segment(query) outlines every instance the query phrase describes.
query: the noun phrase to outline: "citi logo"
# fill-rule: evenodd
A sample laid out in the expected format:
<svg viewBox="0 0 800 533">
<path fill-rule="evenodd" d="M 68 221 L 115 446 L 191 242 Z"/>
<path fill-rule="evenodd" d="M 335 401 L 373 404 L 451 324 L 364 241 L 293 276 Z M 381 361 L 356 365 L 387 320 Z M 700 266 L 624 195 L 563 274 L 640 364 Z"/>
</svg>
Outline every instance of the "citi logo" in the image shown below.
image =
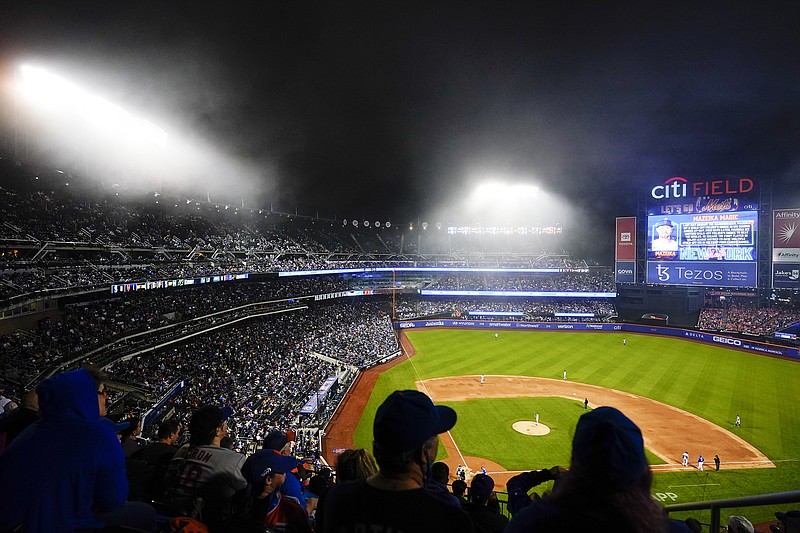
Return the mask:
<svg viewBox="0 0 800 533">
<path fill-rule="evenodd" d="M 715 342 L 726 344 L 734 346 L 742 346 L 742 342 L 741 340 L 723 337 L 717 336 L 713 336 L 712 339 Z"/>
<path fill-rule="evenodd" d="M 664 185 L 655 186 L 651 191 L 651 196 L 656 199 L 679 198 L 687 196 L 687 187 L 688 179 L 681 177 L 673 177 L 665 181 Z"/>
</svg>

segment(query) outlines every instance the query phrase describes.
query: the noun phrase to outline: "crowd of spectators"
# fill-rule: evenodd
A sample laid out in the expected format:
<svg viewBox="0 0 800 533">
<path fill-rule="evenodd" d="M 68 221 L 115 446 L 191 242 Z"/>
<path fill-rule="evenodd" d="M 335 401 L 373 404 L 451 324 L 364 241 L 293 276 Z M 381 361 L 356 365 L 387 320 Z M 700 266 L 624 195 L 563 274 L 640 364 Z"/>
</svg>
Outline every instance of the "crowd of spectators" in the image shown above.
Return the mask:
<svg viewBox="0 0 800 533">
<path fill-rule="evenodd" d="M 460 274 L 442 276 L 435 279 L 427 288 L 433 289 L 472 290 L 532 291 L 563 292 L 615 292 L 613 274 L 610 269 L 594 269 L 584 273 L 529 274 L 524 275 L 516 274 Z"/>
<path fill-rule="evenodd" d="M 437 315 L 448 314 L 453 317 L 466 318 L 481 318 L 477 311 L 506 312 L 523 312 L 523 316 L 504 318 L 504 320 L 559 321 L 573 321 L 582 320 L 597 321 L 606 320 L 614 314 L 613 299 L 575 299 L 563 298 L 553 299 L 535 298 L 489 299 L 439 298 L 402 298 L 398 300 L 395 312 L 398 319 L 405 320 Z M 593 313 L 593 317 L 556 317 L 555 313 Z"/>
<path fill-rule="evenodd" d="M 724 303 L 717 306 L 708 306 L 701 309 L 697 328 L 709 330 L 738 333 L 761 336 L 769 336 L 775 332 L 800 322 L 800 312 L 796 309 L 777 307 L 763 307 L 756 304 L 734 303 Z"/>
</svg>

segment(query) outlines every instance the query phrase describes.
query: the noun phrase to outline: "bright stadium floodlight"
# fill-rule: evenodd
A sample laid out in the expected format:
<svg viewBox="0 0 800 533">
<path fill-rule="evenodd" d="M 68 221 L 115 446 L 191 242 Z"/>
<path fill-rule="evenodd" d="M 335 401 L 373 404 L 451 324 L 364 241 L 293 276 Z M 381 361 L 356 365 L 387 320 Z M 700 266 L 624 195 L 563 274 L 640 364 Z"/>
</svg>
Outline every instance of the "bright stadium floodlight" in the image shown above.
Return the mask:
<svg viewBox="0 0 800 533">
<path fill-rule="evenodd" d="M 39 108 L 54 112 L 75 113 L 80 117 L 106 129 L 111 128 L 115 134 L 128 141 L 151 142 L 163 145 L 167 136 L 166 132 L 154 124 L 146 120 L 134 117 L 130 113 L 118 106 L 101 98 L 94 96 L 74 84 L 40 68 L 22 64 L 19 68 L 18 90 L 23 97 Z"/>
</svg>

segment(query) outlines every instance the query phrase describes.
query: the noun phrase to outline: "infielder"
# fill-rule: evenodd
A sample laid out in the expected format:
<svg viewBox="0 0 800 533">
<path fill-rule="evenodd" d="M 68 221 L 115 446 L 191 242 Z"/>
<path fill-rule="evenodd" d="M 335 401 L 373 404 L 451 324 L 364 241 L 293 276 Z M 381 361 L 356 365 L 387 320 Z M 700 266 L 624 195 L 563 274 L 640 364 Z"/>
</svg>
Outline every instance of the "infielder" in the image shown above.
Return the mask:
<svg viewBox="0 0 800 533">
<path fill-rule="evenodd" d="M 564 370 L 563 375 L 563 380 L 567 380 L 567 372 L 568 371 Z"/>
<path fill-rule="evenodd" d="M 682 455 L 682 466 L 688 466 L 689 456 L 688 451 L 684 451 Z"/>
<path fill-rule="evenodd" d="M 703 471 L 704 457 L 701 455 L 699 455 L 698 460 L 698 470 Z"/>
<path fill-rule="evenodd" d="M 486 376 L 482 375 L 480 377 L 480 382 L 482 385 L 485 381 L 485 377 Z"/>
</svg>

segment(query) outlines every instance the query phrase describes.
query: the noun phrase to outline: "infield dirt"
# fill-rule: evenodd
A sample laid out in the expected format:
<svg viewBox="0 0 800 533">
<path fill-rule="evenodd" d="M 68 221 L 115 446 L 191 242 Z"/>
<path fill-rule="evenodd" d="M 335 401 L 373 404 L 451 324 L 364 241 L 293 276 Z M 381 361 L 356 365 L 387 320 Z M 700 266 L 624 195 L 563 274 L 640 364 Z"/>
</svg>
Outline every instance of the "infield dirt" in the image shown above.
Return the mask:
<svg viewBox="0 0 800 533">
<path fill-rule="evenodd" d="M 706 456 L 706 468 L 713 467 L 713 455 L 717 454 L 724 458 L 723 468 L 769 468 L 775 466 L 764 454 L 730 431 L 697 416 L 669 405 L 625 392 L 586 384 L 554 379 L 501 375 L 487 375 L 484 383 L 480 384 L 480 375 L 456 376 L 417 381 L 416 387 L 430 396 L 434 402 L 455 401 L 484 398 L 561 397 L 583 403 L 585 397 L 590 399 L 589 407 L 612 406 L 623 412 L 641 428 L 647 449 L 664 460 L 667 464 L 651 466 L 654 471 L 695 470 L 698 451 Z M 329 464 L 336 460 L 332 448 L 353 447 L 353 434 L 379 375 L 414 354 L 414 349 L 405 336 L 401 334 L 401 343 L 406 356 L 402 356 L 389 363 L 362 372 L 357 381 L 329 424 L 323 443 L 323 453 Z M 449 457 L 445 461 L 450 467 L 451 473 L 455 473 L 457 464 L 467 464 L 474 474 L 483 466 L 493 477 L 499 490 L 504 490 L 506 481 L 517 472 L 510 472 L 500 464 L 481 457 L 463 456 L 449 433 L 440 437 Z M 681 455 L 685 449 L 692 454 L 689 467 L 681 467 Z"/>
</svg>

